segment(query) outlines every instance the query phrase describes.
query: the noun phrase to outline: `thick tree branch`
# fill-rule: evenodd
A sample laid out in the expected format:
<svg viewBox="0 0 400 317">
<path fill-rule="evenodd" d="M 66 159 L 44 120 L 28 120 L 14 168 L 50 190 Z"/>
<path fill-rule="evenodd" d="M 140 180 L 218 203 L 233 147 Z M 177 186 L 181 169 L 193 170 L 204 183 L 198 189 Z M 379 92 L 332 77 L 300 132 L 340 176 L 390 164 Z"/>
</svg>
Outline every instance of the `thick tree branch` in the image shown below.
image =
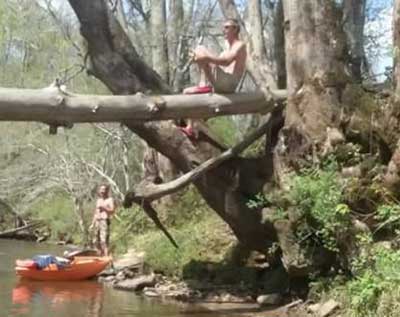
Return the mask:
<svg viewBox="0 0 400 317">
<path fill-rule="evenodd" d="M 169 240 L 174 246 L 176 248 L 178 248 L 178 245 L 172 236 L 160 221 L 156 212 L 149 201 L 143 201 L 141 202 L 135 202 L 138 203 L 141 207 L 142 205 L 143 209 L 147 215 L 148 216 L 152 219 L 156 226 L 166 235 Z"/>
<path fill-rule="evenodd" d="M 178 246 L 174 239 L 163 225 L 158 217 L 157 213 L 151 205 L 151 201 L 158 199 L 162 197 L 173 193 L 181 189 L 192 182 L 219 165 L 223 162 L 239 154 L 249 146 L 256 140 L 269 131 L 271 127 L 271 123 L 269 119 L 265 123 L 233 147 L 216 157 L 206 161 L 191 171 L 180 177 L 168 183 L 158 185 L 145 180 L 133 191 L 129 192 L 125 197 L 123 204 L 125 208 L 131 207 L 132 203 L 135 203 L 142 207 L 145 212 L 153 221 L 156 225 L 167 237 L 174 246 L 178 249 Z"/>
<path fill-rule="evenodd" d="M 31 89 L 16 89 L 0 88 L 0 121 L 37 121 L 55 124 L 60 123 L 89 122 L 118 122 L 141 121 L 152 121 L 183 118 L 207 118 L 217 116 L 260 112 L 266 113 L 274 109 L 277 104 L 285 98 L 285 91 L 277 91 L 277 95 L 269 95 L 267 100 L 262 93 L 223 95 L 214 94 L 200 95 L 179 95 L 147 96 L 143 94 L 138 94 L 126 96 L 88 95 L 76 95 L 64 92 L 56 87 L 35 90 Z"/>
<path fill-rule="evenodd" d="M 224 152 L 217 157 L 211 158 L 189 172 L 174 180 L 163 184 L 156 184 L 147 182 L 141 183 L 144 185 L 136 187 L 135 191 L 127 194 L 124 204 L 126 207 L 131 205 L 131 201 L 143 199 L 150 201 L 162 198 L 162 197 L 176 192 L 191 183 L 205 173 L 211 170 L 223 162 L 239 154 L 243 151 L 255 141 L 267 132 L 270 128 L 270 122 L 268 121 L 247 136 L 240 142 L 233 147 Z"/>
<path fill-rule="evenodd" d="M 0 238 L 13 238 L 19 232 L 27 230 L 31 230 L 34 228 L 38 227 L 43 226 L 43 223 L 39 221 L 36 221 L 29 223 L 17 228 L 11 229 L 1 232 L 0 233 Z"/>
<path fill-rule="evenodd" d="M 170 88 L 164 83 L 159 75 L 144 62 L 140 59 L 139 55 L 133 46 L 117 20 L 113 15 L 106 1 L 102 0 L 93 0 L 89 1 L 75 0 L 68 0 L 71 6 L 75 12 L 80 22 L 81 28 L 81 32 L 87 41 L 87 46 L 88 52 L 92 66 L 90 72 L 102 81 L 113 93 L 126 94 L 149 90 L 166 93 L 170 92 Z"/>
</svg>

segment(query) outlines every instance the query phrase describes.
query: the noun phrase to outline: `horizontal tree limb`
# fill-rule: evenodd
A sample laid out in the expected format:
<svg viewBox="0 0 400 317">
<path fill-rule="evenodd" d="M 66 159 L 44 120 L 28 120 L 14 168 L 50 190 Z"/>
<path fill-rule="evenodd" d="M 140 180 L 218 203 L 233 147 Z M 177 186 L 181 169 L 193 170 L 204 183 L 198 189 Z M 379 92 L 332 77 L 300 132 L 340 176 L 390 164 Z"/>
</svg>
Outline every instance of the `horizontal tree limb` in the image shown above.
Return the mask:
<svg viewBox="0 0 400 317">
<path fill-rule="evenodd" d="M 7 231 L 0 232 L 0 238 L 10 238 L 15 236 L 18 232 L 26 230 L 31 229 L 38 227 L 43 226 L 43 223 L 39 222 L 32 222 L 17 228 L 6 230 Z"/>
<path fill-rule="evenodd" d="M 95 122 L 153 121 L 186 118 L 208 118 L 217 116 L 253 113 L 266 113 L 272 110 L 286 98 L 286 91 L 282 90 L 276 91 L 267 96 L 260 92 L 225 95 L 213 94 L 189 95 L 171 95 L 149 96 L 140 93 L 133 95 L 122 96 L 104 95 L 84 95 L 72 94 L 58 87 L 51 86 L 43 89 L 26 89 L 0 88 L 0 121 L 32 121 L 43 122 L 53 125 L 67 125 L 72 123 Z"/>
<path fill-rule="evenodd" d="M 199 177 L 217 166 L 223 162 L 239 154 L 259 138 L 267 132 L 270 126 L 269 119 L 264 124 L 248 135 L 241 141 L 231 148 L 222 153 L 221 154 L 206 161 L 192 170 L 176 179 L 166 183 L 160 184 L 156 184 L 145 181 L 143 183 L 136 187 L 134 191 L 127 194 L 126 198 L 128 202 L 128 207 L 132 201 L 140 202 L 142 200 L 150 201 L 162 198 L 162 197 L 176 192 L 191 183 Z"/>
</svg>

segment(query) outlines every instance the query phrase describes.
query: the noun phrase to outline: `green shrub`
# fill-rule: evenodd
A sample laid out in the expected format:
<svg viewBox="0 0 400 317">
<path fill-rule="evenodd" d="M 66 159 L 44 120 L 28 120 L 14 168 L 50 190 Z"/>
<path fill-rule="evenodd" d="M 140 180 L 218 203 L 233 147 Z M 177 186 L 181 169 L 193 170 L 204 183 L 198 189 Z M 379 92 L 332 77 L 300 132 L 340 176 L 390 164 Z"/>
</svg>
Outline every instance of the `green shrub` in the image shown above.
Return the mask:
<svg viewBox="0 0 400 317">
<path fill-rule="evenodd" d="M 258 193 L 253 199 L 249 199 L 246 205 L 250 208 L 252 209 L 256 209 L 261 208 L 271 203 L 270 199 L 262 193 Z"/>
<path fill-rule="evenodd" d="M 400 206 L 396 204 L 385 204 L 378 207 L 376 212 L 375 219 L 379 221 L 380 223 L 376 230 L 377 231 L 380 229 L 385 228 L 393 231 L 396 230 L 400 229 Z"/>
<path fill-rule="evenodd" d="M 49 228 L 51 233 L 51 238 L 56 240 L 61 239 L 68 239 L 72 238 L 74 234 L 80 233 L 78 227 L 78 220 L 74 214 L 72 201 L 64 195 L 60 193 L 50 194 L 40 200 L 31 208 L 30 213 L 36 218 L 43 220 Z"/>
<path fill-rule="evenodd" d="M 288 198 L 301 214 L 304 221 L 299 224 L 297 233 L 300 240 L 306 240 L 307 237 L 313 237 L 322 242 L 325 247 L 333 251 L 338 251 L 337 243 L 337 239 L 341 232 L 349 227 L 350 221 L 350 210 L 348 206 L 342 202 L 342 188 L 338 180 L 335 165 L 329 165 L 326 170 L 314 169 L 309 169 L 305 170 L 299 175 L 294 177 L 292 183 L 291 190 L 288 195 Z"/>
<path fill-rule="evenodd" d="M 373 316 L 398 316 L 398 312 L 400 297 L 400 273 L 398 269 L 400 265 L 400 251 L 395 251 L 378 246 L 367 256 L 370 258 L 364 261 L 370 263 L 356 278 L 348 283 L 347 288 L 347 295 L 349 308 L 347 312 L 348 316 L 360 317 Z"/>
<path fill-rule="evenodd" d="M 366 314 L 376 310 L 377 305 L 380 295 L 382 291 L 382 287 L 379 282 L 379 279 L 369 270 L 361 276 L 357 278 L 353 281 L 349 283 L 348 288 L 348 292 L 350 296 L 350 300 L 351 314 L 354 314 L 354 316 L 367 316 Z"/>
<path fill-rule="evenodd" d="M 161 217 L 163 222 L 166 226 L 170 226 L 179 227 L 189 222 L 195 222 L 203 218 L 207 213 L 213 212 L 208 206 L 198 192 L 193 186 L 191 186 L 182 193 L 178 195 L 178 199 L 175 199 L 175 201 L 167 206 Z"/>
</svg>

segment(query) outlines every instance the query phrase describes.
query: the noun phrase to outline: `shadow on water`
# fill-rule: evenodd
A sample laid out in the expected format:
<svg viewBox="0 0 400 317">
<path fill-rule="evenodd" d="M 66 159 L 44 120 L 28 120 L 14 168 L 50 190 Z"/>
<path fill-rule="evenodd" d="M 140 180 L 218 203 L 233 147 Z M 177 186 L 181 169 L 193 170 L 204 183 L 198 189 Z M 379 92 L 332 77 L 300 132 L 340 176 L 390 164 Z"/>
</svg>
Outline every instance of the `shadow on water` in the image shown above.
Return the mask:
<svg viewBox="0 0 400 317">
<path fill-rule="evenodd" d="M 74 303 L 79 302 L 85 302 L 87 309 L 86 316 L 91 316 L 96 317 L 101 316 L 103 299 L 103 286 L 95 281 L 69 282 L 53 282 L 43 281 L 45 282 L 21 279 L 13 289 L 12 292 L 12 302 L 14 306 L 14 312 L 22 313 L 26 313 L 30 311 L 32 305 L 35 305 L 35 302 L 45 306 L 49 306 L 50 310 L 54 312 L 69 305 L 73 307 Z"/>
</svg>

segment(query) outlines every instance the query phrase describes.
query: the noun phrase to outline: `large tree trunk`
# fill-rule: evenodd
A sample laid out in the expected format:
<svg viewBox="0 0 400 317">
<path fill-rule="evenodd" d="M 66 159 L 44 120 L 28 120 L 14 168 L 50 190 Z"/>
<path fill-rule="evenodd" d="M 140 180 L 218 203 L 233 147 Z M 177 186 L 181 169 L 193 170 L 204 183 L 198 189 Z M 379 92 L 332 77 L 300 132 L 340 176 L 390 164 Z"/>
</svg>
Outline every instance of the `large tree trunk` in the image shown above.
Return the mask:
<svg viewBox="0 0 400 317">
<path fill-rule="evenodd" d="M 270 223 L 262 223 L 261 212 L 248 208 L 247 203 L 250 198 L 261 191 L 264 183 L 271 177 L 273 169 L 271 155 L 257 159 L 245 159 L 235 158 L 207 173 L 194 182 L 196 186 L 209 205 L 228 223 L 240 241 L 252 249 L 266 251 L 271 242 L 276 239 L 275 231 Z M 161 125 L 157 124 L 136 125 L 128 124 L 129 127 L 161 153 L 172 160 L 179 170 L 183 172 L 188 172 L 194 167 L 193 163 L 199 164 L 208 158 L 207 153 L 202 145 L 194 147 L 185 136 L 176 134 L 167 122 Z"/>
<path fill-rule="evenodd" d="M 248 17 L 250 28 L 248 34 L 250 45 L 250 53 L 251 57 L 248 59 L 255 65 L 261 66 L 264 68 L 263 71 L 267 84 L 272 88 L 276 88 L 276 78 L 275 76 L 276 72 L 274 69 L 272 60 L 267 58 L 267 52 L 264 40 L 263 23 L 261 5 L 261 0 L 249 0 L 248 5 Z M 273 34 L 273 32 L 269 32 L 269 36 Z M 269 47 L 273 50 L 273 45 Z M 254 68 L 253 64 L 251 67 Z"/>
<path fill-rule="evenodd" d="M 364 36 L 365 13 L 366 5 L 365 0 L 345 0 L 344 3 L 344 13 L 343 11 L 344 28 L 349 48 L 350 62 L 350 70 L 352 74 L 354 80 L 361 82 L 362 70 L 362 66 L 364 59 Z"/>
<path fill-rule="evenodd" d="M 169 66 L 167 45 L 166 26 L 166 5 L 165 0 L 152 0 L 151 15 L 151 26 L 152 48 L 152 59 L 153 69 L 161 76 L 164 81 L 168 83 L 169 79 Z"/>
<path fill-rule="evenodd" d="M 260 0 L 249 0 L 248 5 L 248 11 L 250 26 L 251 35 L 250 41 L 251 39 L 251 52 L 256 60 L 265 60 L 266 56 L 266 50 L 264 42 L 263 29 L 262 13 Z"/>
<path fill-rule="evenodd" d="M 186 34 L 181 30 L 185 31 L 184 22 L 184 17 L 183 0 L 171 0 L 170 3 L 170 28 L 168 32 L 169 42 L 169 54 L 171 62 L 170 66 L 170 73 L 171 75 L 170 80 L 173 86 L 173 91 L 178 92 L 182 91 L 184 83 L 185 74 L 182 69 L 187 59 L 188 51 Z"/>
<path fill-rule="evenodd" d="M 394 88 L 394 95 L 393 102 L 394 114 L 397 114 L 396 118 L 399 118 L 399 111 L 400 89 L 400 0 L 395 0 L 394 4 L 393 13 L 393 34 L 394 70 L 393 74 Z M 389 162 L 386 174 L 384 179 L 385 185 L 396 193 L 400 195 L 400 140 L 398 140 L 397 145 L 390 162 Z M 398 127 L 398 121 L 397 124 Z"/>
<path fill-rule="evenodd" d="M 102 0 L 89 1 L 75 0 L 68 0 L 71 6 L 75 12 L 81 24 L 81 33 L 87 41 L 88 47 L 88 52 L 92 65 L 91 73 L 102 81 L 112 92 L 120 94 L 129 94 L 134 92 L 151 90 L 157 92 L 169 92 L 170 88 L 164 83 L 158 74 L 141 60 L 138 54 L 120 25 L 109 9 L 106 1 Z"/>
<path fill-rule="evenodd" d="M 395 98 L 398 99 L 400 98 L 400 0 L 394 0 L 393 17 L 393 41 L 394 63 L 394 77 L 393 75 L 394 82 L 394 86 Z"/>
<path fill-rule="evenodd" d="M 276 62 L 277 82 L 277 86 L 280 90 L 286 88 L 286 69 L 285 54 L 286 56 L 285 47 L 284 24 L 284 18 L 283 5 L 282 0 L 278 0 L 275 6 L 274 15 L 274 59 Z"/>
<path fill-rule="evenodd" d="M 302 163 L 309 164 L 312 159 L 320 154 L 327 140 L 329 130 L 343 138 L 339 129 L 342 92 L 347 80 L 344 70 L 345 39 L 341 25 L 341 15 L 334 0 L 283 0 L 284 15 L 288 101 L 286 112 L 285 125 L 281 132 L 275 164 L 279 178 L 280 168 L 300 168 Z M 297 223 L 289 217 L 290 220 L 282 220 L 276 223 L 279 242 L 283 251 L 283 264 L 292 275 L 305 275 L 312 270 L 313 266 L 318 264 L 306 254 L 307 250 L 301 247 L 294 234 Z"/>
<path fill-rule="evenodd" d="M 344 71 L 344 64 L 346 51 L 344 34 L 341 25 L 341 12 L 337 7 L 335 1 L 317 0 L 284 0 L 286 46 L 286 60 L 288 88 L 288 104 L 284 135 L 288 152 L 286 157 L 291 159 L 293 163 L 298 163 L 298 158 L 307 155 L 322 144 L 327 138 L 328 132 L 332 129 L 340 133 L 337 129 L 340 122 L 341 96 L 348 79 Z"/>
</svg>

